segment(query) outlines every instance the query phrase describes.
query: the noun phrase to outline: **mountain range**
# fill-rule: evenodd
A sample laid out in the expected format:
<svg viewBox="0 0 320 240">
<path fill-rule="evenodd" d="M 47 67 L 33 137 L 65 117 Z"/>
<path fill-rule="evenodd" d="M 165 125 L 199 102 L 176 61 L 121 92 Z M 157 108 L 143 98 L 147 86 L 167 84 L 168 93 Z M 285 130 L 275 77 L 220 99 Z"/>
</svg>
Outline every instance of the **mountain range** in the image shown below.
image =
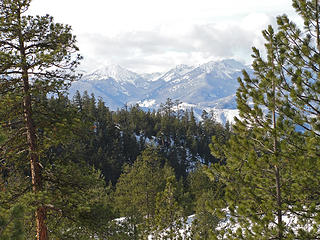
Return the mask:
<svg viewBox="0 0 320 240">
<path fill-rule="evenodd" d="M 179 108 L 184 109 L 188 109 L 192 108 L 195 114 L 199 119 L 203 110 L 209 112 L 213 111 L 216 118 L 219 122 L 224 123 L 227 121 L 232 121 L 237 114 L 235 95 L 238 84 L 237 78 L 241 76 L 243 68 L 251 74 L 251 69 L 247 66 L 233 59 L 228 59 L 219 61 L 213 61 L 197 66 L 178 65 L 167 72 L 161 73 L 153 73 L 139 74 L 117 65 L 102 67 L 84 75 L 80 80 L 73 83 L 69 91 L 69 96 L 73 96 L 78 89 L 82 93 L 86 90 L 89 94 L 94 93 L 95 96 L 102 99 L 110 109 L 115 110 L 124 106 L 137 104 L 141 107 L 147 109 L 155 109 L 159 108 L 160 104 L 166 102 L 168 98 L 181 101 Z"/>
</svg>

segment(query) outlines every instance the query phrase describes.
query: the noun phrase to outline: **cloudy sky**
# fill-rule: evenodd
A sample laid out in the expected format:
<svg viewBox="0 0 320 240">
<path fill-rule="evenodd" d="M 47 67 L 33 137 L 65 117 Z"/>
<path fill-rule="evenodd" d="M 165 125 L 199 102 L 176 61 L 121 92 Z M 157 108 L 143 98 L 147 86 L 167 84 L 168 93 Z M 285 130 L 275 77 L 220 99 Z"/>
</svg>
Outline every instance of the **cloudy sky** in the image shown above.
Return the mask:
<svg viewBox="0 0 320 240">
<path fill-rule="evenodd" d="M 164 71 L 179 64 L 197 65 L 213 60 L 228 58 L 234 58 L 245 63 L 250 63 L 251 47 L 255 46 L 259 48 L 263 48 L 263 40 L 260 32 L 270 24 L 274 24 L 276 16 L 285 13 L 295 19 L 295 15 L 290 0 L 218 0 L 90 0 L 32 0 L 29 14 L 49 14 L 55 17 L 56 22 L 60 22 L 72 25 L 74 33 L 77 37 L 79 46 L 84 59 L 81 68 L 89 71 L 104 65 L 117 64 L 137 72 L 145 72 Z"/>
</svg>

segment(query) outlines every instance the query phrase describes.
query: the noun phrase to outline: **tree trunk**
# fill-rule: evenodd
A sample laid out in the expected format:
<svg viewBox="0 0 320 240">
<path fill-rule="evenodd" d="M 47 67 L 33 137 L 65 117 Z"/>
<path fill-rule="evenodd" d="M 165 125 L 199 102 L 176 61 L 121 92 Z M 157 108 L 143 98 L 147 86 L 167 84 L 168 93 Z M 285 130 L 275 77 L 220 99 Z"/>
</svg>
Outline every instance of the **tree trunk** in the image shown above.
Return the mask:
<svg viewBox="0 0 320 240">
<path fill-rule="evenodd" d="M 29 91 L 29 86 L 28 75 L 24 73 L 22 78 L 24 83 L 24 102 L 23 106 L 24 110 L 24 116 L 27 132 L 27 142 L 29 150 L 30 167 L 31 171 L 32 183 L 32 188 L 35 194 L 36 193 L 41 190 L 42 186 L 41 171 L 39 163 L 39 156 L 37 152 L 37 142 L 35 128 L 32 118 L 31 97 Z M 45 222 L 46 214 L 46 210 L 43 206 L 39 206 L 35 213 L 36 221 L 37 240 L 47 240 L 48 238 L 47 230 Z"/>
<path fill-rule="evenodd" d="M 39 158 L 37 142 L 36 131 L 33 120 L 32 115 L 32 107 L 29 81 L 27 60 L 26 59 L 26 55 L 23 34 L 20 28 L 19 37 L 19 43 L 21 58 L 21 65 L 23 86 L 23 90 L 24 96 L 23 105 L 24 119 L 27 132 L 27 143 L 29 151 L 29 156 L 30 166 L 32 181 L 32 187 L 34 194 L 42 190 L 42 186 L 41 169 L 39 163 Z M 48 240 L 48 236 L 47 229 L 45 222 L 46 216 L 46 210 L 40 203 L 35 213 L 36 222 L 36 226 L 37 240 Z M 20 15 L 19 18 L 20 21 Z"/>
<path fill-rule="evenodd" d="M 281 191 L 280 174 L 279 167 L 275 166 L 276 178 L 276 189 L 277 205 L 278 209 L 277 210 L 277 216 L 278 234 L 278 239 L 281 240 L 283 239 L 283 228 L 282 211 L 281 207 L 282 205 Z"/>
<path fill-rule="evenodd" d="M 282 240 L 283 238 L 283 226 L 282 211 L 282 207 L 281 186 L 281 179 L 280 175 L 279 162 L 277 162 L 275 166 L 274 167 L 275 174 L 276 192 L 277 212 L 277 216 L 278 236 L 278 240 Z M 272 111 L 272 117 L 274 134 L 273 139 L 273 146 L 274 154 L 277 159 L 276 160 L 278 161 L 278 142 L 277 137 L 276 108 L 276 84 L 274 79 L 272 80 L 273 96 L 273 102 L 274 108 Z M 273 71 L 274 73 L 274 68 Z"/>
</svg>

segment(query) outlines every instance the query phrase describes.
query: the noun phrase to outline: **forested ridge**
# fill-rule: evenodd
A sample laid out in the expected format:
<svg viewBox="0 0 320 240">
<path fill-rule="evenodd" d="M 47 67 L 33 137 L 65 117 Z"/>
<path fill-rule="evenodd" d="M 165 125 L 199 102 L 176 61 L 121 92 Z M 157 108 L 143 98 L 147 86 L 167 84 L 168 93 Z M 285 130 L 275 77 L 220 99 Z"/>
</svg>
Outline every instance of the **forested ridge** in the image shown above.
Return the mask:
<svg viewBox="0 0 320 240">
<path fill-rule="evenodd" d="M 293 0 L 293 6 L 303 21 L 302 30 L 285 15 L 277 17 L 277 30 L 270 26 L 262 32 L 265 39 L 266 54 L 261 54 L 258 49 L 253 48 L 253 75 L 243 72 L 236 95 L 239 114 L 234 123 L 223 126 L 215 121 L 214 112 L 203 112 L 201 121 L 196 120 L 192 109 L 183 111 L 179 107 L 179 101 L 168 100 L 157 110 L 145 111 L 138 106 L 126 106 L 113 112 L 98 98 L 85 92 L 82 96 L 78 91 L 72 99 L 68 99 L 68 89 L 71 83 L 79 78 L 76 69 L 82 59 L 70 26 L 57 23 L 49 16 L 30 16 L 26 14 L 32 0 L 0 0 L 0 209 L 0 240 L 27 239 L 47 240 L 52 239 L 247 239 L 320 239 L 320 233 L 320 133 L 320 8 L 318 0 Z"/>
<path fill-rule="evenodd" d="M 174 169 L 176 177 L 186 179 L 188 172 L 192 171 L 198 163 L 208 165 L 217 161 L 217 159 L 211 155 L 209 145 L 213 135 L 226 140 L 230 134 L 229 123 L 226 128 L 214 120 L 214 112 L 208 113 L 204 111 L 202 117 L 204 120 L 200 122 L 196 120 L 192 110 L 179 110 L 177 106 L 179 101 L 174 102 L 169 98 L 166 103 L 161 105 L 160 109 L 156 111 L 145 111 L 137 105 L 133 106 L 126 106 L 116 111 L 112 111 L 100 100 L 96 100 L 93 95 L 89 96 L 86 91 L 82 97 L 78 92 L 71 102 L 67 99 L 65 99 L 67 105 L 70 106 L 77 115 L 77 117 L 84 126 L 79 129 L 81 138 L 79 138 L 77 142 L 82 145 L 81 152 L 84 158 L 89 156 L 88 163 L 101 170 L 107 182 L 111 181 L 114 185 L 117 182 L 124 164 L 132 165 L 138 156 L 149 146 L 155 147 Z M 51 101 L 57 101 L 54 97 Z"/>
<path fill-rule="evenodd" d="M 181 217 L 185 217 L 195 212 L 197 199 L 201 199 L 202 194 L 211 194 L 206 190 L 214 188 L 207 177 L 201 173 L 202 165 L 208 166 L 219 161 L 210 154 L 209 144 L 213 135 L 225 142 L 228 138 L 231 130 L 214 121 L 213 113 L 202 112 L 203 122 L 196 121 L 192 111 L 175 110 L 176 104 L 169 98 L 158 111 L 144 111 L 138 106 L 127 106 L 112 112 L 102 101 L 90 96 L 85 92 L 82 97 L 78 92 L 72 100 L 62 95 L 49 98 L 42 96 L 34 106 L 35 114 L 38 107 L 45 108 L 51 116 L 59 117 L 59 125 L 47 130 L 45 126 L 37 129 L 39 136 L 46 137 L 48 130 L 54 136 L 59 134 L 59 140 L 49 145 L 43 153 L 40 163 L 45 170 L 44 179 L 48 185 L 46 191 L 56 199 L 58 192 L 62 199 L 64 194 L 75 194 L 71 198 L 65 196 L 66 200 L 60 199 L 61 209 L 56 205 L 51 203 L 48 207 L 48 219 L 56 219 L 60 214 L 62 219 L 66 217 L 66 226 L 57 224 L 58 228 L 53 227 L 51 235 L 56 236 L 55 229 L 59 232 L 58 236 L 62 239 L 80 239 L 83 233 L 83 239 L 87 239 L 91 236 L 100 235 L 108 239 L 125 239 L 129 231 L 131 224 L 139 225 L 145 221 L 143 211 L 147 214 L 151 221 L 147 227 L 149 231 L 139 229 L 134 235 L 137 239 L 148 235 L 158 227 L 158 231 L 166 228 L 169 221 L 173 222 Z M 3 193 L 6 195 L 14 184 L 22 187 L 29 175 L 28 166 L 15 166 L 15 162 L 9 164 L 2 158 L 3 167 L 1 171 Z M 113 227 L 113 219 L 130 215 L 132 218 L 118 235 L 109 229 Z M 19 192 L 17 198 L 12 199 L 8 196 L 2 199 L 4 203 L 18 205 L 21 211 L 33 202 L 24 203 L 24 192 Z M 175 206 L 166 206 L 165 199 L 157 200 L 163 198 L 164 191 L 171 191 L 167 194 L 174 194 Z M 166 220 L 155 220 L 167 208 L 177 214 Z M 88 230 L 77 229 L 77 225 L 87 224 Z M 63 216 L 65 211 L 73 215 L 74 219 Z M 32 232 L 31 223 L 24 227 L 26 231 Z M 12 231 L 15 226 L 8 223 L 7 230 Z M 149 200 L 145 202 L 145 194 L 149 194 Z M 76 208 L 77 214 L 71 212 L 72 208 Z M 70 223 L 74 224 L 75 228 L 70 230 Z M 20 221 L 29 222 L 21 216 Z M 3 141 L 7 140 L 4 130 Z M 177 235 L 177 226 L 173 235 Z M 133 238 L 129 234 L 128 239 Z"/>
</svg>

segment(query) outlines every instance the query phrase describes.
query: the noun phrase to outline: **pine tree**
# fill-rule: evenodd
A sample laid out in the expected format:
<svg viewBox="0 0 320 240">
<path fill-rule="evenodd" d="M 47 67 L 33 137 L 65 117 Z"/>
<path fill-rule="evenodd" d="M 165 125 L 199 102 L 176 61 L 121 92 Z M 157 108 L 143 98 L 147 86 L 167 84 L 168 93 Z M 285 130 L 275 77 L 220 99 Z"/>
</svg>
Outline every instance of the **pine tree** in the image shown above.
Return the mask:
<svg viewBox="0 0 320 240">
<path fill-rule="evenodd" d="M 132 238 L 135 239 L 144 239 L 151 231 L 151 229 L 155 212 L 156 195 L 164 189 L 165 180 L 168 175 L 173 175 L 173 170 L 169 167 L 164 165 L 165 159 L 159 154 L 157 149 L 153 147 L 148 147 L 142 153 L 131 167 L 130 166 L 126 166 L 123 173 L 120 177 L 116 186 L 115 199 L 116 203 L 121 215 L 125 217 L 131 226 Z"/>
<path fill-rule="evenodd" d="M 221 208 L 229 216 L 229 222 L 238 222 L 239 227 L 222 229 L 218 238 L 224 236 L 233 239 L 318 239 L 319 195 L 319 156 L 316 149 L 319 149 L 319 137 L 318 133 L 319 125 L 319 49 L 319 8 L 318 1 L 301 1 L 293 1 L 293 5 L 304 21 L 306 31 L 299 30 L 295 24 L 289 21 L 286 15 L 278 17 L 278 30 L 276 34 L 271 26 L 263 32 L 266 42 L 267 58 L 263 59 L 258 49 L 253 48 L 253 61 L 254 76 L 250 76 L 244 71 L 243 79 L 239 79 L 240 86 L 237 92 L 237 101 L 241 119 L 233 126 L 234 134 L 226 145 L 220 144 L 216 137 L 213 141 L 212 150 L 215 155 L 226 161 L 214 165 L 210 172 L 215 179 L 226 185 L 225 190 L 225 199 L 214 202 L 218 207 L 216 213 L 221 213 Z M 284 221 L 288 218 L 295 221 Z"/>
<path fill-rule="evenodd" d="M 73 73 L 74 69 L 78 64 L 79 56 L 73 54 L 78 50 L 75 44 L 75 39 L 71 32 L 71 27 L 54 23 L 53 18 L 47 15 L 42 17 L 38 16 L 34 17 L 26 15 L 31 0 L 1 0 L 0 5 L 0 84 L 1 116 L 0 121 L 2 126 L 4 127 L 9 139 L 6 143 L 6 147 L 1 149 L 8 165 L 10 158 L 27 157 L 30 165 L 33 192 L 39 195 L 43 188 L 42 167 L 39 161 L 41 157 L 41 150 L 39 147 L 39 138 L 38 127 L 33 107 L 35 102 L 38 101 L 40 96 L 45 96 L 49 93 L 55 93 L 59 94 L 69 83 L 77 77 Z M 37 239 L 48 239 L 48 235 L 46 223 L 46 207 L 39 201 L 35 209 L 36 229 Z"/>
<path fill-rule="evenodd" d="M 183 210 L 181 206 L 179 206 L 177 199 L 177 182 L 174 175 L 167 177 L 166 181 L 166 185 L 165 189 L 157 194 L 155 212 L 154 231 L 153 236 L 154 234 L 155 239 L 162 239 L 175 240 L 182 239 L 182 233 L 180 232 L 185 226 L 183 218 Z"/>
<path fill-rule="evenodd" d="M 193 197 L 194 209 L 195 214 L 194 219 L 192 223 L 192 239 L 202 239 L 207 240 L 217 226 L 218 222 L 218 217 L 214 215 L 209 211 L 207 206 L 211 203 L 213 199 L 222 199 L 222 191 L 217 187 L 219 187 L 218 183 L 210 181 L 210 180 L 205 171 L 208 167 L 198 164 L 193 172 L 190 173 L 188 177 L 190 187 L 190 191 Z"/>
</svg>

